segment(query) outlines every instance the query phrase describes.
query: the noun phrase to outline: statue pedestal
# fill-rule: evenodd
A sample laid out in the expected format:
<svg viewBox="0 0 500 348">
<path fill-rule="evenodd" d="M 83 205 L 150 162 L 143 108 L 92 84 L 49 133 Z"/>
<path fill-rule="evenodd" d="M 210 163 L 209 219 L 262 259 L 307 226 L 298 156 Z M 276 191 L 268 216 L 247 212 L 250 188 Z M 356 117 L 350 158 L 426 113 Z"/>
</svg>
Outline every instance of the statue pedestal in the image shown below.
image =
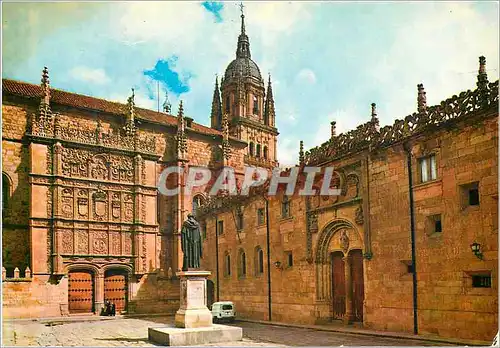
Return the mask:
<svg viewBox="0 0 500 348">
<path fill-rule="evenodd" d="M 197 270 L 193 271 L 189 270 L 175 273 L 180 279 L 180 307 L 175 316 L 175 325 L 169 325 L 166 327 L 150 327 L 148 330 L 148 336 L 149 340 L 158 344 L 170 346 L 181 346 L 200 345 L 227 342 L 242 341 L 242 328 L 231 326 L 212 324 L 212 314 L 206 305 L 207 301 L 206 294 L 206 279 L 211 273 L 207 271 L 201 271 Z"/>
<path fill-rule="evenodd" d="M 183 271 L 175 273 L 180 279 L 180 307 L 175 316 L 175 326 L 179 328 L 189 328 L 212 327 L 212 312 L 207 308 L 206 287 L 206 279 L 210 276 L 211 272 L 207 271 Z"/>
</svg>

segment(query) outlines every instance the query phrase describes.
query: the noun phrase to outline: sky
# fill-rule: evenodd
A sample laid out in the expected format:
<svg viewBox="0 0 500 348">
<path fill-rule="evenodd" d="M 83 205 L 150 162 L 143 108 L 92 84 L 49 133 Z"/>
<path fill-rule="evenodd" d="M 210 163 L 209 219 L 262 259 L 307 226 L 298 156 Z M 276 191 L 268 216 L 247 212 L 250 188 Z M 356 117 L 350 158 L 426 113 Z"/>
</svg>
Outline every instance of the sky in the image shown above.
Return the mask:
<svg viewBox="0 0 500 348">
<path fill-rule="evenodd" d="M 305 150 L 318 145 L 330 138 L 330 121 L 337 121 L 337 132 L 345 132 L 369 120 L 372 102 L 376 103 L 381 127 L 416 111 L 417 84 L 424 83 L 429 106 L 464 90 L 475 89 L 479 55 L 486 56 L 489 81 L 497 80 L 499 73 L 499 2 L 244 2 L 245 22 L 252 56 L 265 79 L 270 72 L 273 85 L 278 132 L 278 159 L 281 165 L 297 164 L 300 139 L 304 141 Z M 134 87 L 137 106 L 156 110 L 158 103 L 157 85 L 160 84 L 160 106 L 167 92 L 175 115 L 181 99 L 186 114 L 202 124 L 210 126 L 210 112 L 216 73 L 221 76 L 235 56 L 237 39 L 240 31 L 240 8 L 237 2 L 149 2 L 130 2 L 2 3 L 2 77 L 39 84 L 43 66 L 49 67 L 51 87 L 125 103 Z"/>
</svg>

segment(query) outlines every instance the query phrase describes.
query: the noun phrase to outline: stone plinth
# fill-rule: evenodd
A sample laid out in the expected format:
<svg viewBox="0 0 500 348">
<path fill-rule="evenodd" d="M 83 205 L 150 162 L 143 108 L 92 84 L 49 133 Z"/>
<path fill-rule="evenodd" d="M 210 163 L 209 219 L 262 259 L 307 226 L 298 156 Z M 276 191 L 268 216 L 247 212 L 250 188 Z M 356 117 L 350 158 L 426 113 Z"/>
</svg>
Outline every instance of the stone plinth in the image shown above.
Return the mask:
<svg viewBox="0 0 500 348">
<path fill-rule="evenodd" d="M 199 345 L 212 343 L 233 342 L 242 340 L 242 328 L 215 324 L 208 327 L 188 328 L 165 327 L 153 328 L 148 328 L 148 338 L 149 340 L 158 344 L 169 346 L 182 346 Z"/>
<path fill-rule="evenodd" d="M 212 312 L 207 308 L 206 287 L 206 279 L 211 273 L 207 271 L 183 271 L 175 273 L 180 279 L 180 307 L 175 316 L 175 326 L 178 328 L 193 328 L 212 327 Z"/>
</svg>

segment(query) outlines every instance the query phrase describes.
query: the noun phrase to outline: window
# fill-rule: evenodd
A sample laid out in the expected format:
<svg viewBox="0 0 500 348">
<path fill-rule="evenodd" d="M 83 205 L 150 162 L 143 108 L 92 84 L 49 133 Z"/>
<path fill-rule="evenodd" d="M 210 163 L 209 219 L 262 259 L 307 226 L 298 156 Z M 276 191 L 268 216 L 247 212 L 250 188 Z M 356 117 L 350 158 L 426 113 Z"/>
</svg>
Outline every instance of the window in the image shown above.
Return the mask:
<svg viewBox="0 0 500 348">
<path fill-rule="evenodd" d="M 463 185 L 460 186 L 460 190 L 462 206 L 462 210 L 470 206 L 478 206 L 480 203 L 479 188 L 479 184 L 478 182 L 474 182 L 469 184 Z"/>
<path fill-rule="evenodd" d="M 420 182 L 423 183 L 428 181 L 435 180 L 437 179 L 436 160 L 436 156 L 434 155 L 429 155 L 431 156 L 424 157 L 419 159 Z"/>
<path fill-rule="evenodd" d="M 224 233 L 224 222 L 223 220 L 219 220 L 217 223 L 217 232 L 220 236 L 221 235 Z"/>
<path fill-rule="evenodd" d="M 192 214 L 195 215 L 196 215 L 197 210 L 200 206 L 204 204 L 204 199 L 202 195 L 198 194 L 193 197 L 192 204 Z"/>
<path fill-rule="evenodd" d="M 477 288 L 491 288 L 491 275 L 472 275 L 472 287 Z"/>
<path fill-rule="evenodd" d="M 231 274 L 231 258 L 228 251 L 227 253 L 226 251 L 225 256 L 224 274 L 226 276 L 230 276 Z"/>
<path fill-rule="evenodd" d="M 286 251 L 285 254 L 287 264 L 287 268 L 289 268 L 293 266 L 293 258 L 292 251 Z"/>
<path fill-rule="evenodd" d="M 263 225 L 265 222 L 265 209 L 263 208 L 259 208 L 257 211 L 257 224 L 259 225 Z"/>
<path fill-rule="evenodd" d="M 268 157 L 268 150 L 267 146 L 264 146 L 263 151 L 263 155 L 264 159 L 267 159 Z"/>
<path fill-rule="evenodd" d="M 228 96 L 226 97 L 225 112 L 228 113 L 230 112 L 230 97 Z"/>
<path fill-rule="evenodd" d="M 432 234 L 437 233 L 441 233 L 442 231 L 442 219 L 440 214 L 435 215 L 429 216 L 429 223 L 430 223 L 428 231 Z"/>
<path fill-rule="evenodd" d="M 250 142 L 249 148 L 249 152 L 250 156 L 254 156 L 254 143 L 252 142 Z"/>
<path fill-rule="evenodd" d="M 244 226 L 244 217 L 243 212 L 241 208 L 242 207 L 239 207 L 236 212 L 236 226 L 237 230 L 242 230 Z"/>
<path fill-rule="evenodd" d="M 245 277 L 246 275 L 246 255 L 245 253 L 241 248 L 239 252 L 238 272 L 238 276 L 241 277 Z"/>
<path fill-rule="evenodd" d="M 253 98 L 253 113 L 254 115 L 258 115 L 259 111 L 259 108 L 258 99 L 255 95 Z"/>
<path fill-rule="evenodd" d="M 256 157 L 260 157 L 261 153 L 260 154 L 261 150 L 261 145 L 259 144 L 257 144 L 256 149 Z"/>
<path fill-rule="evenodd" d="M 258 275 L 263 274 L 264 270 L 264 254 L 262 248 L 259 246 L 257 246 L 255 250 L 256 250 L 255 257 L 255 271 L 256 275 Z"/>
<path fill-rule="evenodd" d="M 290 201 L 288 197 L 289 196 L 284 196 L 282 202 L 282 218 L 288 218 L 291 216 L 290 207 Z"/>
<path fill-rule="evenodd" d="M 11 187 L 9 178 L 6 173 L 2 173 L 2 213 L 8 206 L 10 197 L 10 193 Z"/>
<path fill-rule="evenodd" d="M 205 222 L 201 224 L 201 227 L 203 240 L 206 240 L 207 235 L 207 231 L 206 224 Z"/>
</svg>

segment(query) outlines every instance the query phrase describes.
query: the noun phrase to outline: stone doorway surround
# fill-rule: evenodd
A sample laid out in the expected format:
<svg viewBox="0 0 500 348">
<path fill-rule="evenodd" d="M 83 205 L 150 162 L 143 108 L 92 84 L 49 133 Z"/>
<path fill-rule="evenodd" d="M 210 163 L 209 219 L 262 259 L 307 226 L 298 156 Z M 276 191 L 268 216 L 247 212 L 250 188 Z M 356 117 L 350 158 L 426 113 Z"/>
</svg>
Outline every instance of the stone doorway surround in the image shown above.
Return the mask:
<svg viewBox="0 0 500 348">
<path fill-rule="evenodd" d="M 319 309 L 317 313 L 317 321 L 325 322 L 337 319 L 341 319 L 346 324 L 357 321 L 362 322 L 364 309 L 364 296 L 363 237 L 352 222 L 346 219 L 335 219 L 324 227 L 319 236 L 315 256 L 316 280 L 316 304 Z M 343 291 L 334 288 L 336 283 L 344 287 Z M 339 270 L 334 270 L 335 265 Z M 343 312 L 341 305 L 345 308 Z"/>
</svg>

